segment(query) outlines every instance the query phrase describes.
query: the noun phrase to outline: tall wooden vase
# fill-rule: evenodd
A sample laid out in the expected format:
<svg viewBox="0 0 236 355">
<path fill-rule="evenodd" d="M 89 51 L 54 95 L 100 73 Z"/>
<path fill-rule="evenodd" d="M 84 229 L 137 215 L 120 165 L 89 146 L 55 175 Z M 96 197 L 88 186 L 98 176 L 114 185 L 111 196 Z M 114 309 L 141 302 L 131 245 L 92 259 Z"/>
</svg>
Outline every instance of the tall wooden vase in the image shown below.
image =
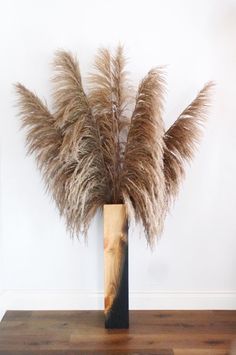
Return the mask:
<svg viewBox="0 0 236 355">
<path fill-rule="evenodd" d="M 125 204 L 111 204 L 109 205 L 104 205 L 104 249 L 105 287 L 104 311 L 105 315 L 105 327 L 109 329 L 113 328 L 114 329 L 129 328 L 129 313 L 128 290 L 128 222 Z"/>
</svg>

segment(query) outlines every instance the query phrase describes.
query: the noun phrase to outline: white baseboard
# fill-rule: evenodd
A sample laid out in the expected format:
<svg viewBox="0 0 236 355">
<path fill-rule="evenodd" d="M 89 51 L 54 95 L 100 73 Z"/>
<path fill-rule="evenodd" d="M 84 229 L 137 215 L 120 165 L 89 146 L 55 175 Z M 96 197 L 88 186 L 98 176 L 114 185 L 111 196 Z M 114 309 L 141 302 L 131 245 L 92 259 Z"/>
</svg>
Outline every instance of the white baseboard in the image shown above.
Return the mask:
<svg viewBox="0 0 236 355">
<path fill-rule="evenodd" d="M 76 290 L 55 291 L 41 290 L 2 290 L 0 293 L 0 320 L 6 310 L 80 310 L 91 309 L 89 310 L 103 309 L 103 292 L 87 292 Z M 177 292 L 154 291 L 150 292 L 130 292 L 129 299 L 130 309 L 154 309 L 161 310 L 165 309 L 172 310 L 208 310 L 206 309 L 236 310 L 236 291 L 230 292 Z"/>
</svg>

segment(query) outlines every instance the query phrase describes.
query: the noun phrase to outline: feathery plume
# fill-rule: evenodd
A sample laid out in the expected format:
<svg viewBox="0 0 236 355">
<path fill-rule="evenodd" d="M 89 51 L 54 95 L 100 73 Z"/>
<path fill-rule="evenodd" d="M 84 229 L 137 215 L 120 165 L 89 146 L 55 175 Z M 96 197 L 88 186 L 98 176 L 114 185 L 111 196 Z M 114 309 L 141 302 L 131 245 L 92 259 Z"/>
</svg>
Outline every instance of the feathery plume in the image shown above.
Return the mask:
<svg viewBox="0 0 236 355">
<path fill-rule="evenodd" d="M 37 163 L 39 168 L 42 172 L 46 183 L 47 189 L 51 191 L 60 211 L 63 209 L 64 203 L 62 198 L 63 194 L 63 181 L 66 175 L 65 170 L 66 170 L 59 158 L 59 154 L 62 141 L 62 136 L 59 130 L 55 126 L 55 119 L 50 113 L 48 109 L 37 96 L 22 85 L 18 83 L 16 86 L 16 91 L 18 95 L 18 105 L 20 109 L 20 115 L 22 118 L 22 126 L 27 128 L 27 136 L 26 141 L 29 154 L 35 153 Z"/>
<path fill-rule="evenodd" d="M 55 69 L 54 84 L 54 106 L 56 110 L 55 115 L 57 124 L 63 132 L 63 139 L 61 149 L 61 155 L 67 164 L 74 166 L 74 168 L 66 183 L 66 187 L 65 198 L 67 202 L 65 213 L 68 227 L 72 233 L 79 234 L 82 230 L 86 235 L 89 224 L 97 209 L 103 206 L 109 193 L 107 181 L 108 175 L 104 162 L 101 149 L 101 144 L 98 129 L 90 108 L 88 100 L 82 85 L 81 76 L 77 59 L 68 52 L 60 51 L 56 53 L 54 64 Z"/>
<path fill-rule="evenodd" d="M 89 101 L 95 120 L 96 120 L 102 144 L 103 155 L 106 166 L 109 173 L 109 183 L 111 187 L 111 198 L 110 202 L 115 203 L 119 203 L 122 201 L 120 193 L 120 183 L 119 179 L 122 162 L 122 151 L 121 132 L 125 125 L 127 125 L 128 119 L 126 115 L 126 110 L 129 100 L 127 74 L 125 71 L 125 59 L 123 55 L 123 48 L 118 46 L 115 56 L 112 56 L 108 49 L 104 48 L 100 49 L 95 59 L 95 71 L 89 75 L 89 80 L 90 84 Z"/>
<path fill-rule="evenodd" d="M 184 176 L 184 163 L 192 159 L 200 139 L 202 132 L 202 127 L 206 120 L 207 114 L 207 109 L 209 105 L 209 95 L 213 86 L 213 82 L 209 82 L 199 93 L 195 99 L 180 115 L 174 123 L 166 132 L 164 136 L 165 147 L 164 152 L 164 169 L 166 184 L 167 195 L 169 201 L 177 195 L 180 184 Z"/>
<path fill-rule="evenodd" d="M 152 248 L 156 237 L 162 232 L 164 219 L 170 202 L 176 195 L 184 174 L 184 163 L 191 160 L 200 138 L 202 124 L 205 122 L 210 90 L 214 84 L 209 83 L 202 89 L 196 98 L 183 112 L 172 126 L 165 132 L 162 118 L 165 84 L 162 67 L 151 70 L 139 85 L 133 112 L 129 114 L 130 105 L 132 101 L 132 93 L 125 68 L 126 61 L 124 57 L 122 45 L 118 47 L 113 56 L 108 49 L 100 49 L 95 59 L 95 70 L 89 77 L 90 89 L 88 95 L 84 91 L 78 61 L 70 52 L 57 51 L 54 59 L 53 98 L 54 113 L 50 113 L 46 105 L 37 96 L 20 84 L 15 85 L 19 100 L 19 108 L 23 126 L 27 128 L 26 139 L 29 153 L 35 153 L 38 165 L 43 174 L 46 185 L 55 200 L 61 215 L 65 217 L 68 228 L 73 235 L 79 235 L 81 231 L 86 236 L 89 225 L 96 211 L 106 204 L 125 203 L 130 219 L 142 222 L 148 243 Z"/>
<path fill-rule="evenodd" d="M 145 230 L 148 243 L 152 246 L 155 237 L 161 233 L 163 226 L 163 218 L 165 214 L 165 184 L 163 168 L 163 141 L 164 129 L 162 117 L 164 87 L 165 83 L 162 68 L 157 68 L 150 71 L 140 84 L 137 95 L 135 108 L 132 117 L 126 145 L 123 169 L 121 180 L 122 182 L 122 192 L 125 200 L 128 206 L 133 206 L 133 211 L 129 211 L 136 216 L 137 221 L 142 221 Z"/>
</svg>

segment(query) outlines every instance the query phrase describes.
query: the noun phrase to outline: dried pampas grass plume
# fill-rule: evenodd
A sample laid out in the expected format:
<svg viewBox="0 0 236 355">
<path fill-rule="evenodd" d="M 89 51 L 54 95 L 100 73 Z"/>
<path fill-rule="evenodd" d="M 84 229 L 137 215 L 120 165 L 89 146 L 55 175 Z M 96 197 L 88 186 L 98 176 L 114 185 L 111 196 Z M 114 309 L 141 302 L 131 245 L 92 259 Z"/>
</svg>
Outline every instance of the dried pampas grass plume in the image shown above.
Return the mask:
<svg viewBox="0 0 236 355">
<path fill-rule="evenodd" d="M 186 162 L 190 162 L 193 157 L 202 134 L 202 128 L 205 122 L 209 105 L 209 99 L 214 83 L 209 81 L 199 93 L 195 99 L 180 115 L 171 127 L 165 132 L 164 139 L 164 171 L 168 201 L 176 197 L 180 184 L 183 179 L 185 174 L 184 163 Z"/>
<path fill-rule="evenodd" d="M 52 80 L 53 88 L 53 112 L 49 111 L 47 107 L 37 96 L 20 84 L 16 85 L 19 110 L 23 126 L 27 128 L 26 139 L 29 154 L 34 153 L 39 167 L 43 174 L 46 185 L 53 197 L 61 214 L 66 220 L 67 226 L 72 235 L 86 234 L 90 223 L 96 211 L 106 204 L 126 203 L 130 219 L 133 215 L 135 220 L 143 224 L 148 244 L 153 246 L 157 236 L 161 234 L 166 213 L 170 203 L 176 195 L 184 175 L 184 162 L 191 160 L 201 134 L 201 126 L 205 122 L 210 90 L 214 84 L 209 83 L 200 92 L 196 98 L 183 112 L 172 126 L 165 132 L 162 116 L 165 86 L 163 68 L 157 68 L 150 71 L 140 84 L 135 98 L 132 92 L 125 66 L 126 62 L 121 45 L 113 55 L 107 48 L 100 49 L 95 59 L 94 69 L 89 76 L 88 94 L 84 91 L 78 61 L 70 52 L 57 51 L 53 62 L 54 76 Z M 133 106 L 133 112 L 129 113 Z"/>
<path fill-rule="evenodd" d="M 90 88 L 88 98 L 91 109 L 99 131 L 102 147 L 103 156 L 107 170 L 109 174 L 108 182 L 110 187 L 110 195 L 108 199 L 108 203 L 122 203 L 122 199 L 120 189 L 120 178 L 122 159 L 122 138 L 121 134 L 122 130 L 129 120 L 126 114 L 126 109 L 129 103 L 130 98 L 128 89 L 129 87 L 127 75 L 125 71 L 125 60 L 123 54 L 123 48 L 119 45 L 114 56 L 110 53 L 108 49 L 103 48 L 99 50 L 94 62 L 94 72 L 90 73 L 89 80 Z"/>
<path fill-rule="evenodd" d="M 121 188 L 126 204 L 129 199 L 127 206 L 132 208 L 137 221 L 142 221 L 148 242 L 152 245 L 155 237 L 161 233 L 163 226 L 163 219 L 165 212 L 165 182 L 163 160 L 163 151 L 164 147 L 163 143 L 164 127 L 162 117 L 164 86 L 165 85 L 162 68 L 158 68 L 150 71 L 140 84 L 136 99 L 136 103 L 132 117 L 126 145 L 123 168 L 121 179 Z"/>
</svg>

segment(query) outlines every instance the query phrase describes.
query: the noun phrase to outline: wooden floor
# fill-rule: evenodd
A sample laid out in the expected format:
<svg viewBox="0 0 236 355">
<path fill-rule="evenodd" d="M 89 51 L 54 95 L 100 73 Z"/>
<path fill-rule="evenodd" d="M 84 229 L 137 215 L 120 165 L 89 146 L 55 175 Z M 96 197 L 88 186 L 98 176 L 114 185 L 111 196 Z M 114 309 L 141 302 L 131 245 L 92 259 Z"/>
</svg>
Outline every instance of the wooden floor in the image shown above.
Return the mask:
<svg viewBox="0 0 236 355">
<path fill-rule="evenodd" d="M 130 330 L 104 330 L 104 320 L 102 311 L 8 311 L 0 324 L 0 355 L 49 355 L 112 354 L 116 355 L 125 354 L 188 355 L 217 355 L 236 354 L 236 311 L 130 311 Z"/>
</svg>

